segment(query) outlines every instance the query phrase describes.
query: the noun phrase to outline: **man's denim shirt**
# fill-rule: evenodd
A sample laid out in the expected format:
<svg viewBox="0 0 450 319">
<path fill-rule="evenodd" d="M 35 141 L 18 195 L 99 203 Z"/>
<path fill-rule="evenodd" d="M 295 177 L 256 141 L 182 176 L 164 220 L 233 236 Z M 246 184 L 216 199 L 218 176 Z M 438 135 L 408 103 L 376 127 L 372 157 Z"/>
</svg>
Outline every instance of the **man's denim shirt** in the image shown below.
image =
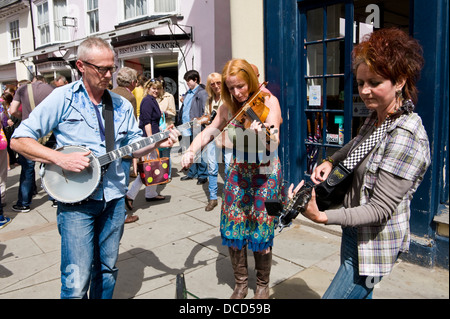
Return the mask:
<svg viewBox="0 0 450 319">
<path fill-rule="evenodd" d="M 101 115 L 103 104 L 95 106 L 89 98 L 82 79 L 65 86 L 56 89 L 33 110 L 28 119 L 24 120 L 14 133 L 12 138 L 29 137 L 37 140 L 51 131 L 55 134 L 58 148 L 67 145 L 80 145 L 90 149 L 95 156 L 100 156 L 106 153 L 105 141 L 101 141 L 99 124 L 94 107 L 98 107 Z M 133 114 L 133 108 L 130 102 L 117 94 L 110 92 L 114 109 L 115 149 L 136 142 L 142 138 L 142 132 Z M 108 169 L 96 191 L 89 197 L 98 201 L 104 198 L 107 202 L 124 196 L 126 191 L 125 174 L 121 165 L 121 160 L 116 160 L 110 164 Z"/>
</svg>

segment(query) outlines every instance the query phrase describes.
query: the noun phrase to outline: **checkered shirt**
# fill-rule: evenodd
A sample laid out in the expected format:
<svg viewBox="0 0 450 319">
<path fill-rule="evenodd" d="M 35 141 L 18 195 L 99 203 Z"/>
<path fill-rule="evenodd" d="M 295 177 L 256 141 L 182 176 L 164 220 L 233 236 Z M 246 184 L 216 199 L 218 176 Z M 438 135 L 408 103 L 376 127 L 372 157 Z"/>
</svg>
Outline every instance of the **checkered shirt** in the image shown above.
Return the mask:
<svg viewBox="0 0 450 319">
<path fill-rule="evenodd" d="M 413 182 L 411 189 L 405 195 L 390 219 L 384 225 L 376 226 L 358 226 L 358 240 L 359 274 L 363 276 L 384 276 L 390 273 L 399 253 L 409 250 L 410 238 L 409 220 L 410 216 L 410 205 L 413 195 L 419 186 L 430 163 L 430 152 L 428 138 L 420 117 L 415 113 L 402 115 L 394 121 L 387 130 L 385 135 L 375 146 L 375 150 L 371 153 L 367 164 L 360 196 L 360 206 L 369 203 L 371 194 L 377 181 L 379 168 Z M 354 139 L 353 145 L 357 145 L 367 129 L 375 124 L 376 115 L 368 118 L 361 130 L 361 135 Z"/>
</svg>

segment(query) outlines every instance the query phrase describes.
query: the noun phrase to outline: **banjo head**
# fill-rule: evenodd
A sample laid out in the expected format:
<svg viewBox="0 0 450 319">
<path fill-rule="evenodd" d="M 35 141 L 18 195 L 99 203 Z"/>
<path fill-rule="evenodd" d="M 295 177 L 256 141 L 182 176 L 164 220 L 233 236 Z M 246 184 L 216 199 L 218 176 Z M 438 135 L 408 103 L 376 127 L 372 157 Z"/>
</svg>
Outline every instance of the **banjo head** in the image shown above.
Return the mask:
<svg viewBox="0 0 450 319">
<path fill-rule="evenodd" d="M 41 174 L 42 184 L 45 190 L 51 197 L 60 202 L 67 203 L 76 203 L 84 200 L 92 194 L 99 184 L 101 177 L 101 167 L 97 158 L 91 154 L 89 156 L 90 162 L 90 166 L 81 172 L 78 173 L 65 170 L 54 164 L 46 164 Z M 58 151 L 67 154 L 75 152 L 86 152 L 90 150 L 81 146 L 64 146 L 56 150 Z"/>
</svg>

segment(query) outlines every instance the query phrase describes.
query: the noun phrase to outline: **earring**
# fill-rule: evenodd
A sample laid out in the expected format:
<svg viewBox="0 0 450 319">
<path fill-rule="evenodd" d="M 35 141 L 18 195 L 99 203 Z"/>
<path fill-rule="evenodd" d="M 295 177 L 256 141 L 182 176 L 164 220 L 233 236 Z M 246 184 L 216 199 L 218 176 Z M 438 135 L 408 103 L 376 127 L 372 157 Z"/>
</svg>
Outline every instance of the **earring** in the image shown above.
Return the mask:
<svg viewBox="0 0 450 319">
<path fill-rule="evenodd" d="M 403 100 L 402 99 L 403 96 L 402 95 L 402 90 L 400 89 L 401 90 L 397 90 L 395 94 L 397 99 Z"/>
</svg>

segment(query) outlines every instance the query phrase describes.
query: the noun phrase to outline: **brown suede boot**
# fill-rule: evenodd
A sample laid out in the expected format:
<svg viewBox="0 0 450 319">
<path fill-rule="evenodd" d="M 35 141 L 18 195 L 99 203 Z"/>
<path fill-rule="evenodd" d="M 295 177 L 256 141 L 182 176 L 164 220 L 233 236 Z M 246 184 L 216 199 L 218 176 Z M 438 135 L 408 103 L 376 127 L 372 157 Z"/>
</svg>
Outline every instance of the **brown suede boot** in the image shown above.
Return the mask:
<svg viewBox="0 0 450 319">
<path fill-rule="evenodd" d="M 256 275 L 257 278 L 256 283 L 257 285 L 254 296 L 254 299 L 269 299 L 269 280 L 272 261 L 272 252 L 270 249 L 270 252 L 265 254 L 257 252 L 254 252 Z"/>
<path fill-rule="evenodd" d="M 246 247 L 243 247 L 242 250 L 235 250 L 229 247 L 229 252 L 230 258 L 234 272 L 235 282 L 235 287 L 233 293 L 229 299 L 243 299 L 247 296 L 248 290 L 248 272 L 247 255 L 247 251 Z"/>
<path fill-rule="evenodd" d="M 215 208 L 218 204 L 218 201 L 216 200 L 210 200 L 205 208 L 205 211 L 210 211 L 214 209 L 214 206 Z"/>
</svg>

